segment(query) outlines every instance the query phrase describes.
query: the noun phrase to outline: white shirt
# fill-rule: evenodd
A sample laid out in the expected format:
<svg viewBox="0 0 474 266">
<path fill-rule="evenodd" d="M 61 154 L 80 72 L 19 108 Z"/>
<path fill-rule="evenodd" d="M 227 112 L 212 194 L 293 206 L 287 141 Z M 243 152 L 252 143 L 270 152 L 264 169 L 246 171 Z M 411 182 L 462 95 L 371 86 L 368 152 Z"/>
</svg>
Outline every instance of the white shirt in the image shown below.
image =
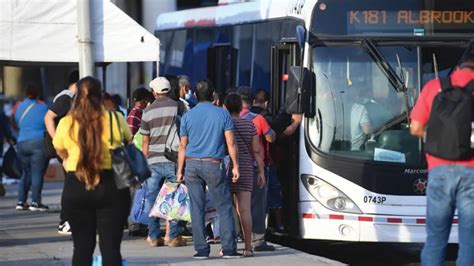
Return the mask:
<svg viewBox="0 0 474 266">
<path fill-rule="evenodd" d="M 351 109 L 351 117 L 350 121 L 351 129 L 351 150 L 359 150 L 364 143 L 365 137 L 364 131 L 363 133 L 362 127 L 365 126 L 370 125 L 370 120 L 368 114 L 367 109 L 363 104 L 354 103 Z"/>
</svg>

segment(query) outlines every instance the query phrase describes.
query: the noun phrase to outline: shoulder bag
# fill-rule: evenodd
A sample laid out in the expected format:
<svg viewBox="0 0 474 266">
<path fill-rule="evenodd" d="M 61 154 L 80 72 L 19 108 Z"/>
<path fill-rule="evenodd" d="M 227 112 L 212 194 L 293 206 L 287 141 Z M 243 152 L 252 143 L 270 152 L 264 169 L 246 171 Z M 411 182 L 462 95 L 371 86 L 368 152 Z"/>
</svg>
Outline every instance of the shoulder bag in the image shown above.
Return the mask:
<svg viewBox="0 0 474 266">
<path fill-rule="evenodd" d="M 172 124 L 171 124 L 166 138 L 164 155 L 167 160 L 168 158 L 168 160 L 176 163 L 178 159 L 179 147 L 180 141 L 179 134 L 180 118 L 181 118 L 179 114 L 179 106 L 178 109 L 178 113 L 174 118 Z"/>
<path fill-rule="evenodd" d="M 116 113 L 114 112 L 115 119 L 117 123 L 120 135 L 121 146 L 110 150 L 112 162 L 112 166 L 115 182 L 118 189 L 122 189 L 142 182 L 151 176 L 151 172 L 146 159 L 142 152 L 137 149 L 134 144 L 128 144 L 124 141 L 118 117 Z M 112 113 L 109 111 L 110 129 L 110 144 L 113 145 L 113 122 Z"/>
</svg>

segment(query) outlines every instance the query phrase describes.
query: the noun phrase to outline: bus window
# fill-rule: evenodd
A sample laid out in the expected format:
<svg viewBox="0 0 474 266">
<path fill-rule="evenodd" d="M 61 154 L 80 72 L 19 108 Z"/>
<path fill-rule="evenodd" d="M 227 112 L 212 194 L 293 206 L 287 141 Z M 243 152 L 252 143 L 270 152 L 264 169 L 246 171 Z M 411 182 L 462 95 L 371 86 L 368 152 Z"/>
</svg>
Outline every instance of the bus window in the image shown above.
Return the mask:
<svg viewBox="0 0 474 266">
<path fill-rule="evenodd" d="M 313 144 L 320 150 L 329 154 L 363 160 L 419 163 L 420 154 L 418 140 L 410 135 L 408 131 L 406 117 L 406 107 L 403 93 L 398 93 L 388 80 L 374 60 L 361 47 L 315 47 L 313 53 L 313 59 L 317 82 L 316 118 L 310 120 L 310 133 Z M 417 55 L 416 49 L 411 50 L 404 47 L 384 47 L 380 49 L 386 53 L 390 64 L 397 62 L 397 54 L 402 63 L 402 70 L 406 73 L 409 90 L 416 91 L 418 82 L 416 75 Z M 381 151 L 384 156 L 379 156 Z"/>
<path fill-rule="evenodd" d="M 208 78 L 212 81 L 217 92 L 223 95 L 227 89 L 235 84 L 235 76 L 237 61 L 237 57 L 238 51 L 229 44 L 223 44 L 221 45 L 215 45 L 208 49 L 208 63 L 207 68 Z"/>
<path fill-rule="evenodd" d="M 233 47 L 238 50 L 238 68 L 236 80 L 237 80 L 237 85 L 250 86 L 250 82 L 252 61 L 252 57 L 253 31 L 253 25 L 239 25 L 234 27 L 233 36 Z"/>
</svg>

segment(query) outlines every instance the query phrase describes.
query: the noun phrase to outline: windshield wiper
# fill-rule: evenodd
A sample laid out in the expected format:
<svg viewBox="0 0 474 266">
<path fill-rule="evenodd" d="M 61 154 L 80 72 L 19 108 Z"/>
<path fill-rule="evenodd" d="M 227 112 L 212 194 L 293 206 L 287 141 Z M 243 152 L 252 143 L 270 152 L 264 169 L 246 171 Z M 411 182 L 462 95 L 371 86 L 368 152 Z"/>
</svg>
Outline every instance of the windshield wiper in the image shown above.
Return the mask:
<svg viewBox="0 0 474 266">
<path fill-rule="evenodd" d="M 385 58 L 377 47 L 371 39 L 365 39 L 362 43 L 363 48 L 367 51 L 372 58 L 373 58 L 377 65 L 395 89 L 399 92 L 406 92 L 407 88 L 405 84 L 397 74 L 393 68 Z"/>
<path fill-rule="evenodd" d="M 408 115 L 410 109 L 408 99 L 408 90 L 406 86 L 405 81 L 403 77 L 403 70 L 400 61 L 399 62 L 401 77 L 397 75 L 395 71 L 371 39 L 365 39 L 362 43 L 363 47 L 375 61 L 377 65 L 390 82 L 397 92 L 402 92 L 404 95 L 404 104 L 406 108 L 406 113 L 405 117 L 407 122 L 409 122 L 409 113 Z"/>
</svg>

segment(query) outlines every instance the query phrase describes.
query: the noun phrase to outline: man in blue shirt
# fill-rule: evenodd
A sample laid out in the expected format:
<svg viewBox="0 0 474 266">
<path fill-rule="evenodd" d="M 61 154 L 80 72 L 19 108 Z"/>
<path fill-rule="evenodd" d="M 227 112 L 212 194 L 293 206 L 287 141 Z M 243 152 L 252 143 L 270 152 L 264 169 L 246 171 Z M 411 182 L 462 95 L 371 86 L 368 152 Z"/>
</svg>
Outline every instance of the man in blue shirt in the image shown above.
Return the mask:
<svg viewBox="0 0 474 266">
<path fill-rule="evenodd" d="M 43 178 L 46 168 L 46 159 L 43 152 L 45 124 L 44 123 L 44 117 L 48 109 L 44 103 L 38 101 L 39 89 L 33 85 L 26 85 L 26 98 L 19 106 L 15 114 L 15 120 L 16 124 L 19 128 L 18 144 L 17 145 L 19 159 L 21 160 L 23 172 L 20 181 L 18 193 L 18 202 L 16 208 L 18 210 L 45 211 L 48 210 L 48 206 L 41 204 L 41 193 L 43 185 Z M 32 202 L 29 207 L 27 203 L 27 198 L 30 187 L 32 191 Z"/>
<path fill-rule="evenodd" d="M 183 169 L 186 160 L 186 167 L 185 171 L 191 206 L 191 212 L 194 247 L 197 252 L 194 256 L 195 259 L 205 259 L 209 257 L 210 247 L 206 241 L 204 231 L 205 197 L 205 186 L 207 185 L 212 196 L 212 200 L 219 216 L 222 253 L 223 258 L 237 258 L 243 255 L 237 252 L 232 202 L 228 181 L 223 170 L 222 161 L 225 155 L 224 139 L 227 145 L 229 153 L 234 165 L 232 182 L 237 182 L 239 175 L 239 167 L 237 157 L 236 143 L 234 141 L 233 124 L 230 115 L 227 111 L 212 104 L 214 90 L 209 81 L 200 81 L 196 86 L 196 93 L 199 103 L 184 115 L 181 121 L 180 133 L 181 139 L 178 158 L 177 181 L 183 180 Z"/>
</svg>

